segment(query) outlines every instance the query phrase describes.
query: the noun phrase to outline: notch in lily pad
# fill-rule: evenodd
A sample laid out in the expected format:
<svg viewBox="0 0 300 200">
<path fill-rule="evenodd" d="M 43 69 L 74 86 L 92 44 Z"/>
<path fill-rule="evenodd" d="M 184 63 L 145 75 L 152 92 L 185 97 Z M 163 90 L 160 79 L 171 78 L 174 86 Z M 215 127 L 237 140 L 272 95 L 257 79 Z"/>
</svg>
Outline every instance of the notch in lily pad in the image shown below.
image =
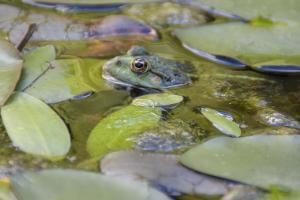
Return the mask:
<svg viewBox="0 0 300 200">
<path fill-rule="evenodd" d="M 212 123 L 214 127 L 218 129 L 218 130 L 226 135 L 234 137 L 240 137 L 241 135 L 241 130 L 238 124 L 233 121 L 231 116 L 230 118 L 226 116 L 220 112 L 216 110 L 209 108 L 201 108 L 201 113 Z"/>
<path fill-rule="evenodd" d="M 150 94 L 144 95 L 134 99 L 132 103 L 132 104 L 136 106 L 149 107 L 155 107 L 170 108 L 174 108 L 180 104 L 182 101 L 183 103 L 184 98 L 183 96 L 167 93 L 156 93 L 154 94 Z"/>
</svg>

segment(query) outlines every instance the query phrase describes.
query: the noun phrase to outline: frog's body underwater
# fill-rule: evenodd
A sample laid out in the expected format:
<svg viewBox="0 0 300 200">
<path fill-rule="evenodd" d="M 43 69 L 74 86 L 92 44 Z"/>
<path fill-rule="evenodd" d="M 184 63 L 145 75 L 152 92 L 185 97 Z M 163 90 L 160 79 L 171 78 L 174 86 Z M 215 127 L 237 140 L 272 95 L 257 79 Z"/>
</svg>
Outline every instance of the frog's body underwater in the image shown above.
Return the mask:
<svg viewBox="0 0 300 200">
<path fill-rule="evenodd" d="M 169 88 L 182 86 L 191 83 L 191 80 L 188 74 L 192 69 L 191 67 L 181 63 L 168 59 L 155 55 L 150 55 L 143 47 L 139 46 L 133 46 L 127 53 L 126 55 L 116 57 L 108 61 L 103 67 L 103 78 L 109 82 L 121 86 L 125 86 L 125 87 L 161 90 Z"/>
</svg>

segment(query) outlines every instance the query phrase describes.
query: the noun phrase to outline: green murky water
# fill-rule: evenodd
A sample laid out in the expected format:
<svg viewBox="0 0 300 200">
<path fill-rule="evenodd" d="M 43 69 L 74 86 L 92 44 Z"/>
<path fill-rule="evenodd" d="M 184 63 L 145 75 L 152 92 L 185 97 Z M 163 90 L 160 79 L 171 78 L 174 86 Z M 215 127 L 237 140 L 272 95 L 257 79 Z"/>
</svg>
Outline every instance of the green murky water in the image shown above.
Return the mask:
<svg viewBox="0 0 300 200">
<path fill-rule="evenodd" d="M 186 97 L 184 102 L 176 108 L 165 113 L 163 122 L 159 125 L 164 126 L 164 122 L 169 122 L 168 129 L 174 132 L 179 129 L 191 133 L 192 141 L 183 147 L 172 151 L 176 153 L 181 153 L 201 141 L 222 135 L 200 112 L 200 107 L 208 107 L 231 114 L 242 129 L 242 136 L 271 133 L 286 134 L 300 133 L 297 128 L 290 125 L 289 120 L 281 126 L 276 125 L 277 121 L 270 113 L 279 113 L 296 121 L 300 121 L 300 79 L 295 76 L 275 76 L 263 74 L 249 70 L 240 71 L 227 68 L 207 61 L 194 55 L 183 48 L 180 43 L 172 34 L 172 28 L 159 28 L 161 40 L 157 42 L 144 42 L 143 44 L 151 53 L 193 65 L 196 71 L 192 84 L 180 88 L 169 90 L 174 93 Z M 63 161 L 52 162 L 22 153 L 13 147 L 1 123 L 0 126 L 0 139 L 1 143 L 0 152 L 0 166 L 30 169 L 53 168 L 78 168 L 98 171 L 98 163 L 92 162 L 86 150 L 86 141 L 91 131 L 101 119 L 116 110 L 129 104 L 132 98 L 127 91 L 115 89 L 107 85 L 103 90 L 86 99 L 80 100 L 70 100 L 50 105 L 63 119 L 71 132 L 72 144 L 71 150 Z M 65 45 L 71 46 L 73 43 L 57 42 L 48 42 L 44 41 L 37 45 L 54 44 L 61 50 L 60 58 L 72 58 L 72 51 L 67 52 L 63 50 Z M 104 13 L 66 14 L 70 17 L 87 20 L 91 18 L 118 13 L 119 12 Z M 96 58 L 82 58 L 82 60 L 97 62 Z M 98 61 L 103 63 L 112 56 L 102 58 Z M 14 5 L 14 1 L 0 1 L 0 3 L 10 3 Z M 101 77 L 100 69 L 95 76 Z M 26 9 L 32 7 L 21 5 Z M 265 113 L 269 113 L 268 120 Z M 195 199 L 189 197 L 181 199 Z M 5 36 L 1 32 L 0 37 Z M 51 11 L 43 11 L 47 13 Z"/>
</svg>

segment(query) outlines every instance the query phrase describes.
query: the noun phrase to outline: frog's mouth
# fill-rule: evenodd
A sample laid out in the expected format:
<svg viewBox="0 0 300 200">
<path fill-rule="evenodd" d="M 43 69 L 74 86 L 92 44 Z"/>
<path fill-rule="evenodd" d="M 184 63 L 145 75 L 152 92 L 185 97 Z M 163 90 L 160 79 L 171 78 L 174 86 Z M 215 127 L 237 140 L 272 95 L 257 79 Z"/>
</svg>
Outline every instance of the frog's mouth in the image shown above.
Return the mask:
<svg viewBox="0 0 300 200">
<path fill-rule="evenodd" d="M 107 69 L 108 65 L 105 64 L 103 67 L 103 71 L 102 75 L 103 79 L 104 79 L 110 83 L 113 84 L 126 87 L 137 87 L 133 85 L 122 81 L 118 79 L 117 79 L 110 74 Z"/>
</svg>

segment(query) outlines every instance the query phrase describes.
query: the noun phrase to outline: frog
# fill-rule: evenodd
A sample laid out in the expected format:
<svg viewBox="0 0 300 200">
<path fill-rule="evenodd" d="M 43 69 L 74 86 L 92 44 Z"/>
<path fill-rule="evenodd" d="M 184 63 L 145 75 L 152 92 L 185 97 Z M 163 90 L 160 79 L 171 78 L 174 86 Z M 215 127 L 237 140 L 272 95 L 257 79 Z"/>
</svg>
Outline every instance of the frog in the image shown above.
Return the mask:
<svg viewBox="0 0 300 200">
<path fill-rule="evenodd" d="M 103 67 L 103 78 L 111 83 L 128 88 L 135 88 L 143 90 L 147 92 L 140 94 L 152 93 L 153 89 L 158 92 L 168 90 L 170 88 L 178 88 L 183 86 L 190 85 L 195 78 L 192 73 L 196 74 L 193 66 L 153 54 L 150 54 L 143 46 L 133 46 L 126 54 L 112 58 L 105 63 Z M 258 91 L 265 87 L 264 93 L 269 88 L 273 88 L 272 91 L 276 90 L 282 91 L 276 82 L 270 82 L 271 80 L 259 77 L 247 76 L 214 73 L 211 77 L 205 78 L 205 74 L 196 73 L 201 77 L 198 77 L 199 81 L 193 82 L 194 86 L 189 89 L 187 94 L 182 90 L 176 91 L 188 96 L 192 105 L 198 103 L 197 94 L 201 89 L 204 97 L 208 95 L 214 100 L 218 101 L 218 99 L 231 104 L 235 101 L 242 102 L 248 110 L 257 114 L 256 121 L 267 126 L 284 126 L 292 128 L 300 129 L 300 123 L 292 117 L 288 116 L 280 111 L 273 109 L 266 97 Z M 241 87 L 236 87 L 227 84 L 232 84 L 237 83 Z M 256 96 L 257 99 L 249 98 L 249 95 Z M 237 100 L 235 96 L 240 96 L 241 98 Z M 225 87 L 226 94 L 222 91 Z M 249 84 L 250 80 L 253 84 Z M 221 96 L 217 96 L 220 92 Z"/>
<path fill-rule="evenodd" d="M 145 89 L 164 90 L 170 88 L 179 87 L 191 84 L 192 82 L 190 74 L 194 71 L 193 67 L 189 65 L 173 60 L 162 57 L 157 55 L 151 54 L 142 46 L 132 46 L 125 55 L 118 56 L 111 59 L 106 62 L 103 67 L 102 75 L 105 80 L 114 85 L 133 88 L 141 89 Z"/>
</svg>

